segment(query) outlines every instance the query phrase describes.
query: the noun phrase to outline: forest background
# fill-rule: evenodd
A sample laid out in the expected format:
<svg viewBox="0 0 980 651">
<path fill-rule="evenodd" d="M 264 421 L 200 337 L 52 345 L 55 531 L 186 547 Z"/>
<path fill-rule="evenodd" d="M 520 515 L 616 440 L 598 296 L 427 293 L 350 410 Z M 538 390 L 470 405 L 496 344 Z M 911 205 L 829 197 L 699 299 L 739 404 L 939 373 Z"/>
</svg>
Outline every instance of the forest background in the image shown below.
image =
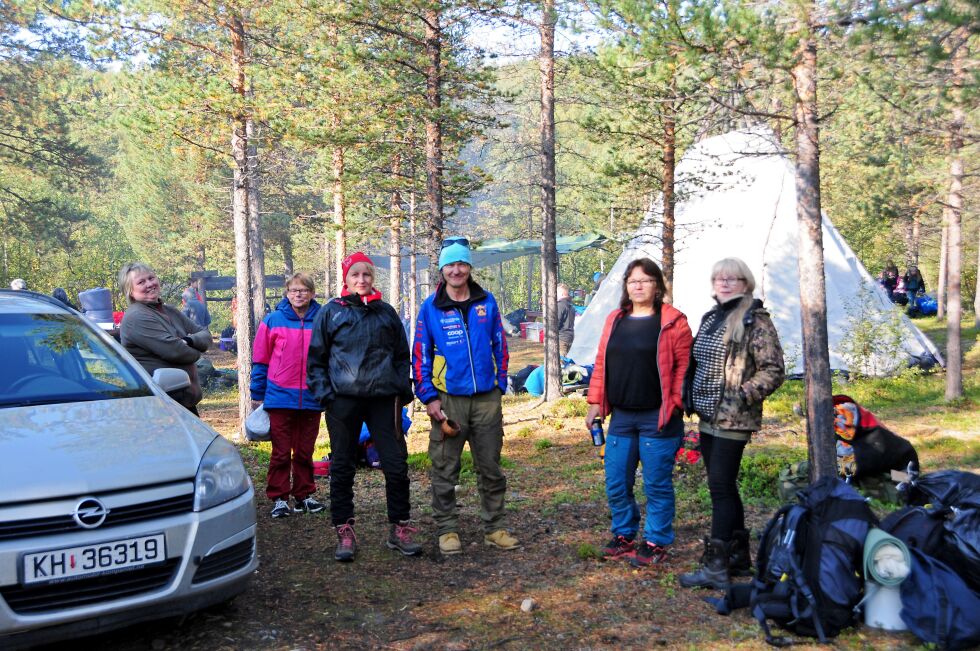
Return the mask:
<svg viewBox="0 0 980 651">
<path fill-rule="evenodd" d="M 930 290 L 943 289 L 951 210 L 961 223 L 962 302 L 977 313 L 978 193 L 977 167 L 980 8 L 969 2 L 945 1 L 813 3 L 692 2 L 617 0 L 578 3 L 387 0 L 275 2 L 180 0 L 65 1 L 7 0 L 0 9 L 0 281 L 21 277 L 37 291 L 116 286 L 115 273 L 126 261 L 141 260 L 160 270 L 174 302 L 193 271 L 243 276 L 234 229 L 249 228 L 253 249 L 248 263 L 270 275 L 310 271 L 329 295 L 337 289 L 336 263 L 354 249 L 382 255 L 437 251 L 441 235 L 463 233 L 473 240 L 541 238 L 550 218 L 541 194 L 543 70 L 538 43 L 549 18 L 559 34 L 554 63 L 554 227 L 560 236 L 600 230 L 613 239 L 605 247 L 562 257 L 560 277 L 573 288 L 590 289 L 594 272 L 612 266 L 625 240 L 673 182 L 671 166 L 694 141 L 747 124 L 768 123 L 794 153 L 793 55 L 805 37 L 818 42 L 821 205 L 873 275 L 888 261 L 921 267 Z M 477 272 L 507 310 L 541 306 L 542 271 L 538 256 Z M 386 297 L 408 318 L 427 291 L 424 274 L 381 278 Z M 212 304 L 218 331 L 231 320 L 225 303 Z M 956 181 L 960 206 L 949 199 Z M 236 210 L 251 219 L 236 223 Z"/>
</svg>

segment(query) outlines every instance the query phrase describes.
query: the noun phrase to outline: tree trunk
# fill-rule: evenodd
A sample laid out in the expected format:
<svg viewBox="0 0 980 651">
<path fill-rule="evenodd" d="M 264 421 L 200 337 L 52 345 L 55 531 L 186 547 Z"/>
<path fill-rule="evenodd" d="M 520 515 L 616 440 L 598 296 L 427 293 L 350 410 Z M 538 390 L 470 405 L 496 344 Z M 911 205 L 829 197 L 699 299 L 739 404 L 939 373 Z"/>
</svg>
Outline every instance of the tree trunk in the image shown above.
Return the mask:
<svg viewBox="0 0 980 651">
<path fill-rule="evenodd" d="M 336 145 L 332 154 L 334 218 L 335 233 L 335 267 L 337 274 L 336 296 L 340 295 L 345 281 L 341 272 L 341 263 L 347 255 L 346 230 L 346 209 L 343 178 L 345 161 L 343 148 Z M 339 117 L 336 123 L 339 129 Z"/>
<path fill-rule="evenodd" d="M 665 278 L 664 301 L 668 303 L 672 303 L 672 290 L 674 270 L 675 218 L 675 177 L 676 155 L 676 126 L 671 103 L 664 108 L 669 112 L 665 119 L 664 126 L 663 173 L 663 215 L 662 238 L 662 270 Z"/>
<path fill-rule="evenodd" d="M 543 0 L 542 7 L 539 60 L 540 82 L 540 152 L 539 156 L 541 180 L 542 234 L 542 293 L 545 321 L 545 400 L 552 401 L 561 397 L 561 368 L 559 356 L 557 310 L 558 257 L 556 243 L 555 83 L 554 78 L 555 61 L 554 52 L 555 29 L 557 18 L 554 0 Z"/>
<path fill-rule="evenodd" d="M 324 299 L 328 298 L 332 296 L 331 271 L 334 262 L 332 257 L 331 246 L 332 234 L 329 227 L 325 227 L 324 231 L 323 248 L 324 274 L 324 278 L 323 293 Z"/>
<path fill-rule="evenodd" d="M 418 248 L 416 239 L 417 235 L 416 222 L 416 195 L 413 189 L 409 194 L 409 226 L 410 248 L 409 275 L 409 318 L 415 318 L 418 312 L 418 299 L 419 297 L 417 259 Z"/>
<path fill-rule="evenodd" d="M 442 36 L 440 7 L 435 5 L 425 11 L 425 47 L 427 60 L 426 73 L 425 157 L 426 185 L 427 200 L 429 208 L 429 239 L 428 250 L 430 261 L 429 268 L 430 278 L 439 279 L 438 257 L 443 237 L 443 194 L 442 181 L 443 165 L 441 103 L 442 77 L 441 70 Z"/>
<path fill-rule="evenodd" d="M 948 261 L 948 245 L 949 229 L 948 225 L 950 220 L 948 205 L 943 210 L 943 223 L 941 235 L 940 255 L 937 288 L 937 319 L 942 320 L 946 318 L 946 299 L 948 275 L 947 271 Z"/>
<path fill-rule="evenodd" d="M 961 257 L 962 253 L 961 226 L 963 198 L 962 185 L 964 170 L 962 151 L 964 140 L 962 132 L 965 124 L 965 117 L 963 89 L 965 78 L 965 66 L 969 33 L 965 27 L 958 27 L 954 32 L 952 42 L 960 46 L 955 48 L 952 63 L 952 118 L 949 128 L 950 182 L 947 202 L 949 219 L 948 228 L 947 296 L 948 300 L 947 312 L 946 377 L 945 397 L 948 402 L 963 397 L 961 330 L 962 303 L 961 298 Z"/>
<path fill-rule="evenodd" d="M 533 294 L 533 276 L 535 272 L 535 262 L 532 256 L 527 256 L 527 267 L 525 277 L 526 299 L 526 309 L 530 311 L 534 309 Z M 535 234 L 534 223 L 534 210 L 533 206 L 535 198 L 534 196 L 533 187 L 529 185 L 529 189 L 527 223 L 527 237 L 532 240 Z"/>
<path fill-rule="evenodd" d="M 390 204 L 390 219 L 389 224 L 390 228 L 389 247 L 390 268 L 389 291 L 388 301 L 402 317 L 401 300 L 401 250 L 402 244 L 401 237 L 402 213 L 400 192 L 396 189 L 391 193 Z M 400 154 L 395 154 L 392 163 L 392 178 L 396 186 L 400 184 L 401 162 Z"/>
<path fill-rule="evenodd" d="M 239 433 L 243 432 L 245 418 L 251 410 L 250 380 L 251 372 L 252 345 L 255 329 L 251 272 L 251 256 L 249 240 L 248 187 L 248 168 L 247 115 L 236 115 L 232 121 L 232 155 L 234 160 L 232 213 L 235 238 L 237 321 L 236 339 L 238 352 L 239 418 Z M 236 93 L 244 96 L 246 85 L 245 67 L 244 26 L 241 20 L 236 17 L 231 20 L 233 87 Z"/>
<path fill-rule="evenodd" d="M 811 479 L 837 475 L 834 439 L 832 389 L 828 344 L 826 297 L 821 215 L 819 155 L 819 135 L 817 117 L 817 46 L 811 33 L 802 40 L 793 74 L 795 97 L 797 159 L 796 166 L 796 184 L 799 240 L 799 267 L 808 448 L 811 465 Z"/>
<path fill-rule="evenodd" d="M 266 293 L 263 237 L 262 239 L 260 180 L 256 136 L 256 128 L 254 120 L 250 117 L 246 121 L 246 134 L 248 145 L 247 153 L 248 161 L 248 223 L 250 264 L 252 276 L 253 296 L 253 310 L 258 321 L 265 315 Z"/>
<path fill-rule="evenodd" d="M 291 231 L 287 229 L 283 236 L 282 243 L 283 267 L 283 271 L 284 277 L 290 277 L 294 272 L 294 255 Z"/>
<path fill-rule="evenodd" d="M 974 308 L 975 316 L 975 323 L 974 327 L 980 332 L 980 229 L 978 229 L 978 259 L 975 290 Z"/>
</svg>

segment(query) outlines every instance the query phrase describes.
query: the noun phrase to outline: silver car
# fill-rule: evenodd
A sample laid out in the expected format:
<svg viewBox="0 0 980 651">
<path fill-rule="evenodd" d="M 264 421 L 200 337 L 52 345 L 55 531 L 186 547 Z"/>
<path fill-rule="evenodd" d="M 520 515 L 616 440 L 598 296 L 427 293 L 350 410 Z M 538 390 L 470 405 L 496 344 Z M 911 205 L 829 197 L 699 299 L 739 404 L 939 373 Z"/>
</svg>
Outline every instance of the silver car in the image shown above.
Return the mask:
<svg viewBox="0 0 980 651">
<path fill-rule="evenodd" d="M 179 369 L 159 369 L 152 379 L 118 343 L 84 317 L 44 295 L 0 290 L 0 648 L 16 647 L 104 631 L 148 619 L 181 614 L 227 600 L 242 591 L 257 565 L 254 490 L 236 447 L 167 396 L 189 385 L 187 374 Z"/>
</svg>

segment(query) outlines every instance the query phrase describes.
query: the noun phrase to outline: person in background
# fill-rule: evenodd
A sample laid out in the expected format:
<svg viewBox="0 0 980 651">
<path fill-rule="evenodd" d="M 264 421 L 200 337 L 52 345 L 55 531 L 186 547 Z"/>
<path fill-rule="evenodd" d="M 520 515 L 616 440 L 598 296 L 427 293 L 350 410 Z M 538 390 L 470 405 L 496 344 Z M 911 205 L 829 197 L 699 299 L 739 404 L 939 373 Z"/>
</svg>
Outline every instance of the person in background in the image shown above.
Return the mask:
<svg viewBox="0 0 980 651">
<path fill-rule="evenodd" d="M 484 546 L 511 551 L 521 546 L 519 540 L 504 528 L 507 480 L 500 466 L 503 432 L 501 396 L 507 391 L 508 352 L 500 313 L 495 298 L 473 280 L 471 252 L 467 238 L 455 237 L 445 239 L 439 258 L 441 281 L 419 310 L 414 341 L 414 365 L 415 393 L 424 404 L 432 423 L 428 451 L 432 463 L 431 472 L 433 517 L 436 523 L 439 549 L 443 555 L 460 554 L 459 519 L 455 488 L 458 483 L 463 449 L 468 441 L 476 470 L 484 533 Z M 456 436 L 443 435 L 442 422 L 453 420 L 461 428 Z"/>
<path fill-rule="evenodd" d="M 894 301 L 894 294 L 898 281 L 898 270 L 893 261 L 889 260 L 882 271 L 881 282 L 887 293 L 890 300 Z"/>
<path fill-rule="evenodd" d="M 178 368 L 187 372 L 191 382 L 191 386 L 173 398 L 194 414 L 198 414 L 196 406 L 203 396 L 195 363 L 211 344 L 212 336 L 208 330 L 197 325 L 175 308 L 162 303 L 160 281 L 155 271 L 146 264 L 137 262 L 124 265 L 119 272 L 119 285 L 128 305 L 120 325 L 120 341 L 130 354 L 151 374 L 158 368 Z"/>
<path fill-rule="evenodd" d="M 60 287 L 54 289 L 52 293 L 52 297 L 56 299 L 72 309 L 78 309 L 69 299 L 66 290 Z"/>
<path fill-rule="evenodd" d="M 674 459 L 683 437 L 681 388 L 688 361 L 692 335 L 686 316 L 671 305 L 663 303 L 665 281 L 661 269 L 648 257 L 629 262 L 624 275 L 620 307 L 608 315 L 600 340 L 588 394 L 587 428 L 596 419 L 611 415 L 605 449 L 605 479 L 607 499 L 612 516 L 612 538 L 602 551 L 605 558 L 629 558 L 632 565 L 639 567 L 665 563 L 674 537 L 675 498 L 672 480 Z M 643 544 L 636 543 L 640 516 L 633 489 L 638 464 L 642 464 L 642 483 L 647 502 Z"/>
<path fill-rule="evenodd" d="M 250 387 L 253 410 L 262 404 L 269 416 L 272 447 L 267 478 L 266 496 L 273 504 L 271 518 L 281 518 L 294 513 L 318 513 L 326 508 L 314 496 L 316 489 L 313 471 L 313 451 L 318 434 L 322 408 L 307 386 L 307 362 L 314 320 L 321 306 L 314 300 L 315 286 L 312 276 L 305 273 L 295 273 L 286 280 L 283 298 L 272 312 L 265 317 L 259 326 L 253 349 L 253 362 Z M 294 508 L 290 508 L 288 501 L 290 494 L 294 499 Z M 200 303 L 192 296 L 187 299 L 187 303 Z"/>
<path fill-rule="evenodd" d="M 908 268 L 906 273 L 903 277 L 904 288 L 910 304 L 914 301 L 915 297 L 920 294 L 925 293 L 925 283 L 917 266 L 913 265 Z"/>
<path fill-rule="evenodd" d="M 10 289 L 17 291 L 23 291 L 27 290 L 27 284 L 22 278 L 16 278 L 10 282 Z"/>
<path fill-rule="evenodd" d="M 684 388 L 685 410 L 699 417 L 700 446 L 705 465 L 712 512 L 710 536 L 704 540 L 705 550 L 697 570 L 683 575 L 679 579 L 682 586 L 727 589 L 732 573 L 747 575 L 751 569 L 749 534 L 745 527 L 744 512 L 737 485 L 738 474 L 744 449 L 752 434 L 761 428 L 763 401 L 783 383 L 785 370 L 782 351 L 776 330 L 761 301 L 752 297 L 755 286 L 753 274 L 745 262 L 737 258 L 726 258 L 715 263 L 710 275 L 712 296 L 717 304 L 704 315 L 693 345 Z"/>
<path fill-rule="evenodd" d="M 205 304 L 198 298 L 197 293 L 192 287 L 187 287 L 182 294 L 182 302 L 183 306 L 182 313 L 203 328 L 207 328 L 211 322 L 211 317 Z"/>
<path fill-rule="evenodd" d="M 341 296 L 328 301 L 320 312 L 314 325 L 307 368 L 309 388 L 325 410 L 332 454 L 330 477 L 330 514 L 338 537 L 334 559 L 341 562 L 353 561 L 356 549 L 353 489 L 362 425 L 367 424 L 384 474 L 389 529 L 386 546 L 407 556 L 419 555 L 423 548 L 413 540 L 417 530 L 410 521 L 410 487 L 407 444 L 401 430 L 402 406 L 412 402 L 409 346 L 400 318 L 392 306 L 381 300 L 381 292 L 374 288 L 375 268 L 369 257 L 358 251 L 344 259 L 341 266 L 344 285 Z"/>
<path fill-rule="evenodd" d="M 574 332 L 576 313 L 570 297 L 568 285 L 560 282 L 557 286 L 557 313 L 559 350 L 561 357 L 567 357 L 569 351 L 574 339 Z"/>
</svg>

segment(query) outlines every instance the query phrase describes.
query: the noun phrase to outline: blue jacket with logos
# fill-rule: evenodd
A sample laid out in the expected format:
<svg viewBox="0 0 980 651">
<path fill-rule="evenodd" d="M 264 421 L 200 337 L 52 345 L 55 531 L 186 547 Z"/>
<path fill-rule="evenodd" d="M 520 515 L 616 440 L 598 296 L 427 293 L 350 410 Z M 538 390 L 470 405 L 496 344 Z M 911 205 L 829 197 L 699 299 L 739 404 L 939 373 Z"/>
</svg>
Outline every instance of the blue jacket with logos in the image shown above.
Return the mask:
<svg viewBox="0 0 980 651">
<path fill-rule="evenodd" d="M 413 371 L 416 394 L 422 402 L 428 403 L 438 398 L 438 390 L 453 395 L 473 395 L 499 388 L 502 393 L 506 392 L 507 384 L 508 352 L 500 314 L 494 297 L 471 279 L 469 283 L 470 298 L 466 305 L 466 319 L 460 309 L 449 298 L 441 282 L 435 293 L 424 301 L 420 309 L 413 346 Z"/>
</svg>

